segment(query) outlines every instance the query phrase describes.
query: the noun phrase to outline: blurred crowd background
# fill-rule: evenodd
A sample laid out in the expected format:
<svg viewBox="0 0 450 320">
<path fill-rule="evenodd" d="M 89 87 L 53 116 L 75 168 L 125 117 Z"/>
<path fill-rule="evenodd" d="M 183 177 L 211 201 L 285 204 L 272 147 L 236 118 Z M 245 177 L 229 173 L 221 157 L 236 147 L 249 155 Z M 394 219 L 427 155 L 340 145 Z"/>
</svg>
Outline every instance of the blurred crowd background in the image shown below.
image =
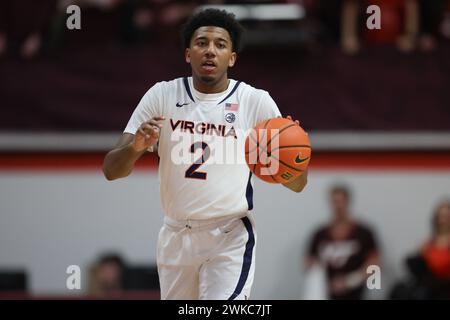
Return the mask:
<svg viewBox="0 0 450 320">
<path fill-rule="evenodd" d="M 450 8 L 447 0 L 371 0 L 225 1 L 113 0 L 58 1 L 54 0 L 3 0 L 0 5 L 0 53 L 1 61 L 0 91 L 5 114 L 0 120 L 0 128 L 7 130 L 109 131 L 120 129 L 142 93 L 154 82 L 173 78 L 190 71 L 184 62 L 179 33 L 180 26 L 198 5 L 213 3 L 235 4 L 272 3 L 289 6 L 284 9 L 240 14 L 247 31 L 239 65 L 231 72 L 231 76 L 267 89 L 274 95 L 283 110 L 299 118 L 307 130 L 448 130 L 449 100 Z M 371 3 L 381 7 L 381 30 L 370 30 L 366 28 L 367 8 Z M 81 30 L 66 29 L 68 4 L 78 4 L 81 9 Z M 18 108 L 26 114 L 33 113 L 33 119 L 15 117 Z M 101 117 L 104 112 L 108 112 L 108 118 Z"/>
<path fill-rule="evenodd" d="M 404 272 L 392 272 L 379 299 L 450 299 L 450 68 L 450 0 L 296 0 L 262 1 L 86 0 L 1 0 L 0 6 L 0 270 L 0 298 L 66 295 L 63 266 L 73 263 L 82 265 L 87 276 L 82 294 L 89 297 L 112 298 L 158 298 L 158 283 L 153 250 L 162 212 L 150 204 L 158 200 L 157 190 L 142 203 L 122 195 L 135 183 L 134 191 L 146 198 L 149 186 L 145 179 L 157 184 L 154 156 L 140 167 L 153 172 L 111 187 L 102 180 L 100 166 L 102 155 L 113 145 L 145 91 L 156 82 L 190 74 L 179 36 L 180 27 L 193 12 L 204 6 L 218 6 L 234 12 L 246 29 L 237 66 L 230 71 L 230 77 L 269 91 L 283 113 L 300 120 L 302 127 L 311 133 L 314 155 L 311 164 L 311 182 L 305 195 L 295 200 L 260 184 L 261 203 L 266 199 L 286 199 L 284 223 L 290 220 L 295 236 L 280 223 L 278 231 L 289 244 L 290 252 L 271 252 L 265 238 L 272 237 L 274 212 L 269 205 L 255 206 L 256 219 L 260 226 L 261 263 L 257 267 L 255 283 L 256 298 L 365 299 L 366 266 L 373 264 L 399 264 Z M 366 25 L 368 5 L 378 5 L 381 10 L 381 30 L 369 30 Z M 81 7 L 81 30 L 71 30 L 66 27 L 68 5 Z M 276 268 L 286 256 L 292 265 L 281 280 Z M 133 229 L 135 234 L 154 233 L 147 238 L 131 241 L 132 232 L 120 229 L 121 224 Z M 363 199 L 356 203 L 357 209 L 369 223 L 362 223 L 351 207 L 355 195 Z M 64 247 L 64 236 L 86 238 L 72 242 L 70 249 Z M 300 295 L 287 284 L 297 277 Z M 49 269 L 48 258 L 58 265 L 58 271 Z M 145 212 L 138 218 L 126 218 L 135 212 Z M 83 261 L 71 261 L 69 251 Z M 97 202 L 115 200 L 102 208 Z M 83 223 L 74 222 L 74 216 L 83 216 Z"/>
</svg>

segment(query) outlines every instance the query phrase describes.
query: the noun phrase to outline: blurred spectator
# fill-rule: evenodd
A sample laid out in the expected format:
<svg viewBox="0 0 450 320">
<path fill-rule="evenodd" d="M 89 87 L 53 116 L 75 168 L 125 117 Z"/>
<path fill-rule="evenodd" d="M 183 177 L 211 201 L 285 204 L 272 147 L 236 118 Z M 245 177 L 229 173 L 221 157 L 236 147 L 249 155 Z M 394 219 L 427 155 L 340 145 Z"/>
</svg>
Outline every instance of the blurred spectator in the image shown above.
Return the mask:
<svg viewBox="0 0 450 320">
<path fill-rule="evenodd" d="M 441 203 L 440 203 L 435 212 L 432 221 L 432 235 L 428 242 L 424 244 L 422 251 L 425 260 L 432 273 L 438 278 L 450 280 L 450 201 L 446 201 Z"/>
<path fill-rule="evenodd" d="M 14 55 L 18 55 L 24 59 L 32 59 L 39 55 L 43 47 L 51 22 L 56 11 L 57 0 L 43 0 L 39 1 L 27 0 L 2 0 L 0 3 L 0 57 L 5 56 L 8 52 Z"/>
<path fill-rule="evenodd" d="M 339 39 L 340 35 L 340 17 L 339 12 L 341 12 L 342 4 L 342 0 L 297 0 L 296 2 L 300 2 L 304 6 L 308 20 L 311 18 L 319 24 L 316 27 L 321 36 L 321 40 L 328 40 L 330 39 L 335 40 Z"/>
<path fill-rule="evenodd" d="M 196 7 L 206 1 L 187 0 L 185 1 L 163 0 L 131 0 L 123 2 L 122 11 L 122 42 L 129 44 L 133 44 L 146 43 L 153 40 L 158 36 L 163 41 L 167 33 L 171 34 L 178 31 L 179 26 L 187 19 Z"/>
<path fill-rule="evenodd" d="M 429 52 L 434 50 L 436 46 L 436 38 L 438 38 L 440 32 L 440 28 L 442 21 L 444 17 L 445 8 L 450 2 L 446 0 L 419 0 L 420 16 L 420 34 L 418 43 L 419 49 L 425 52 Z"/>
<path fill-rule="evenodd" d="M 125 271 L 125 264 L 121 256 L 115 253 L 111 253 L 102 255 L 97 263 L 92 267 L 89 282 L 89 294 L 95 297 L 106 298 L 119 297 L 123 292 L 123 279 Z"/>
<path fill-rule="evenodd" d="M 308 251 L 307 264 L 308 270 L 318 265 L 325 269 L 327 282 L 328 298 L 333 299 L 362 299 L 366 282 L 368 275 L 366 271 L 369 265 L 378 265 L 379 262 L 377 245 L 375 240 L 374 233 L 367 227 L 359 223 L 352 217 L 349 209 L 351 197 L 350 190 L 344 186 L 334 186 L 330 192 L 330 198 L 333 215 L 332 219 L 329 224 L 321 227 L 314 233 Z"/>
<path fill-rule="evenodd" d="M 341 27 L 342 31 L 341 38 L 341 44 L 343 51 L 349 54 L 356 54 L 360 49 L 360 38 L 359 34 L 361 33 L 367 42 L 376 44 L 387 43 L 391 44 L 396 43 L 398 48 L 404 52 L 409 52 L 413 50 L 415 46 L 415 42 L 418 32 L 419 23 L 418 10 L 418 4 L 417 0 L 373 0 L 369 1 L 353 0 L 343 0 L 343 4 L 341 14 Z M 380 7 L 381 15 L 381 29 L 368 30 L 366 26 L 366 20 L 368 16 L 365 9 L 370 5 L 376 5 Z M 362 29 L 362 32 L 358 31 Z"/>
<path fill-rule="evenodd" d="M 322 28 L 321 33 L 327 37 L 335 40 L 339 39 L 343 51 L 348 54 L 355 54 L 360 51 L 362 44 L 362 40 L 368 44 L 396 44 L 400 51 L 409 52 L 415 48 L 419 25 L 420 20 L 418 0 L 306 0 L 302 0 L 309 15 L 318 20 Z M 369 5 L 376 5 L 380 8 L 381 14 L 380 18 L 381 24 L 381 29 L 377 29 L 369 30 L 366 26 L 366 22 L 369 17 L 366 11 Z"/>
<path fill-rule="evenodd" d="M 423 244 L 419 252 L 408 257 L 405 260 L 410 276 L 407 280 L 402 281 L 395 285 L 390 298 L 397 299 L 450 299 L 450 201 L 445 201 L 439 204 L 432 217 L 432 233 L 430 239 Z"/>
<path fill-rule="evenodd" d="M 28 289 L 28 280 L 29 276 L 25 270 L 19 269 L 10 269 L 0 268 L 0 292 L 19 292 L 26 293 Z"/>
<path fill-rule="evenodd" d="M 63 46 L 71 50 L 90 44 L 108 44 L 117 42 L 118 34 L 120 30 L 120 18 L 123 13 L 122 7 L 130 0 L 59 0 L 58 12 L 52 22 L 52 30 L 50 47 L 54 50 Z M 69 16 L 66 11 L 70 5 L 75 5 L 79 7 L 81 11 L 81 30 L 68 30 L 66 26 L 67 19 Z"/>
<path fill-rule="evenodd" d="M 450 39 L 450 0 L 447 0 L 443 11 L 442 20 L 439 28 L 440 33 L 444 38 L 445 39 Z"/>
</svg>

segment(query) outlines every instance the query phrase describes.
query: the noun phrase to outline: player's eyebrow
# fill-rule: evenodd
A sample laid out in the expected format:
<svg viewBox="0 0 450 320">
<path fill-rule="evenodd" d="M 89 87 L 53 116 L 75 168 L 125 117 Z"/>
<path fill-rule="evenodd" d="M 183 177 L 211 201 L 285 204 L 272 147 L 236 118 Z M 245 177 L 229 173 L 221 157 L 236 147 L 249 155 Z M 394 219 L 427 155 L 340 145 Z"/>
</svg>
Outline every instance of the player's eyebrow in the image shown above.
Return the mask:
<svg viewBox="0 0 450 320">
<path fill-rule="evenodd" d="M 208 40 L 208 38 L 206 36 L 200 35 L 198 36 L 194 39 L 194 41 L 199 40 Z M 214 40 L 222 41 L 227 43 L 230 42 L 226 39 L 221 37 L 216 37 L 218 38 L 214 38 Z"/>
<path fill-rule="evenodd" d="M 228 40 L 223 38 L 222 38 L 218 37 L 220 38 L 216 38 L 216 40 L 222 41 L 228 43 Z"/>
</svg>

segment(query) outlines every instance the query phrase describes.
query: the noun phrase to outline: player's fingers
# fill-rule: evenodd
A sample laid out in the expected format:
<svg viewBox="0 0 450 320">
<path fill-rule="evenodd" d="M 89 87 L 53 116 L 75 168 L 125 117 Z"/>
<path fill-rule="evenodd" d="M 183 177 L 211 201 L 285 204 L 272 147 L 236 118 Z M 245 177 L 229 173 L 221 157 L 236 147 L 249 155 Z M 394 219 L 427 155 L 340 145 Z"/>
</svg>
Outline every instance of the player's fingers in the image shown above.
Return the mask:
<svg viewBox="0 0 450 320">
<path fill-rule="evenodd" d="M 163 120 L 157 120 L 151 119 L 153 120 L 149 120 L 149 121 L 145 123 L 156 126 L 160 128 L 164 127 L 163 126 L 162 123 L 163 125 Z"/>
<path fill-rule="evenodd" d="M 159 127 L 147 124 L 143 124 L 141 127 L 145 135 L 145 139 L 147 140 L 151 138 L 156 139 L 159 137 Z"/>
<path fill-rule="evenodd" d="M 152 125 L 147 123 L 145 123 L 141 126 L 144 131 L 147 134 L 155 138 L 156 137 L 158 137 L 160 129 L 161 128 L 156 125 Z"/>
<path fill-rule="evenodd" d="M 157 125 L 159 124 L 149 123 L 151 124 L 147 123 L 146 123 L 145 127 L 147 130 L 154 131 L 159 131 L 159 129 L 163 126 Z"/>
<path fill-rule="evenodd" d="M 151 136 L 142 129 L 144 128 L 139 128 L 137 132 L 137 135 L 141 135 L 142 136 L 146 139 L 149 139 L 150 137 Z"/>
<path fill-rule="evenodd" d="M 300 125 L 300 124 L 298 120 L 295 120 L 295 125 L 296 123 L 299 127 Z"/>
<path fill-rule="evenodd" d="M 156 124 L 161 123 L 164 121 L 162 120 L 157 120 L 151 119 L 149 120 L 148 120 L 142 123 L 141 126 L 150 125 L 158 125 Z"/>
<path fill-rule="evenodd" d="M 154 125 L 156 125 L 161 128 L 162 126 L 162 124 L 165 119 L 165 117 L 163 116 L 155 116 L 157 117 L 153 117 L 149 122 Z"/>
<path fill-rule="evenodd" d="M 286 118 L 290 120 L 292 120 L 292 118 L 289 114 Z"/>
<path fill-rule="evenodd" d="M 152 137 L 157 138 L 159 135 L 159 128 L 155 127 L 154 127 L 153 131 L 151 133 Z"/>
<path fill-rule="evenodd" d="M 141 128 L 145 131 L 143 132 L 149 133 L 158 128 L 156 127 L 155 126 L 148 123 L 145 123 L 141 125 Z"/>
</svg>

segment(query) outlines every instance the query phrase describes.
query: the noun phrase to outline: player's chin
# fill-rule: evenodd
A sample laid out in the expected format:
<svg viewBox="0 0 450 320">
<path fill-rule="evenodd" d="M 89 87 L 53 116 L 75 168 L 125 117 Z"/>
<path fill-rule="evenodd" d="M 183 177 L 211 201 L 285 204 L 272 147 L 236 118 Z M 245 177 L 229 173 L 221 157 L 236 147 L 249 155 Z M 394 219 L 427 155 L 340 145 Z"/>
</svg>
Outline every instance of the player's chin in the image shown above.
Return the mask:
<svg viewBox="0 0 450 320">
<path fill-rule="evenodd" d="M 216 81 L 216 77 L 215 77 L 211 75 L 201 75 L 200 78 L 202 82 L 207 83 L 214 83 Z"/>
</svg>

